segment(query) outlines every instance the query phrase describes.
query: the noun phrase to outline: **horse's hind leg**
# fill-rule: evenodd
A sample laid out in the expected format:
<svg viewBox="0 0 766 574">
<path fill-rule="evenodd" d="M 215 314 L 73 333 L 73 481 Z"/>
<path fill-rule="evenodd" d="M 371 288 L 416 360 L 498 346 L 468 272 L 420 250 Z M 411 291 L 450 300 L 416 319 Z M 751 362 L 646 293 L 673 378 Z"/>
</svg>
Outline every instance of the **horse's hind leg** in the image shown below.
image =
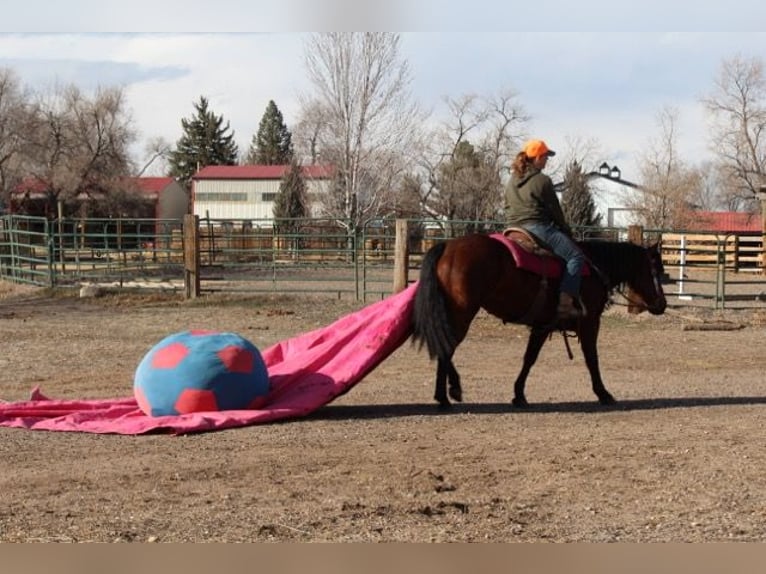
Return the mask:
<svg viewBox="0 0 766 574">
<path fill-rule="evenodd" d="M 448 388 L 449 395 L 455 402 L 462 402 L 462 389 L 459 375 L 452 361 L 450 360 L 447 366 L 447 375 L 449 383 L 449 390 Z"/>
<path fill-rule="evenodd" d="M 603 405 L 611 405 L 616 403 L 615 399 L 606 389 L 601 378 L 597 347 L 597 341 L 599 329 L 599 321 L 582 321 L 579 335 L 581 348 L 584 356 L 585 362 L 591 377 L 592 389 L 598 398 L 599 402 Z"/>
<path fill-rule="evenodd" d="M 444 360 L 438 358 L 437 363 L 437 367 L 434 398 L 438 403 L 440 408 L 450 408 L 450 402 L 447 393 L 447 367 Z"/>
<path fill-rule="evenodd" d="M 516 407 L 527 407 L 528 403 L 525 397 L 525 385 L 529 372 L 536 361 L 547 336 L 551 331 L 538 329 L 532 329 L 529 336 L 527 345 L 524 356 L 522 368 L 514 384 L 514 397 L 511 404 Z"/>
<path fill-rule="evenodd" d="M 458 402 L 462 402 L 462 390 L 459 375 L 451 359 L 438 359 L 437 364 L 437 370 L 434 399 L 439 403 L 440 408 L 449 408 L 451 404 L 448 397 Z M 446 386 L 449 381 L 449 387 Z"/>
</svg>

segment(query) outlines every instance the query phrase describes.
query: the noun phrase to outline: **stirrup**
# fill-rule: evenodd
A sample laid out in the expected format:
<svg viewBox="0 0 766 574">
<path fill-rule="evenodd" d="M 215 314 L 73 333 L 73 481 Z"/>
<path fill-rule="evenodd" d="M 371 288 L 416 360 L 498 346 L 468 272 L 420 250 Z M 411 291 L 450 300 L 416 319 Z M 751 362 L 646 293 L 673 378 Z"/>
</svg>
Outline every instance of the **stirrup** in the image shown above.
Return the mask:
<svg viewBox="0 0 766 574">
<path fill-rule="evenodd" d="M 557 317 L 559 320 L 576 319 L 582 318 L 584 314 L 581 310 L 573 306 L 557 306 Z"/>
<path fill-rule="evenodd" d="M 579 307 L 575 306 L 574 301 L 568 305 L 558 304 L 556 311 L 557 317 L 559 320 L 578 319 L 585 317 L 587 314 L 585 307 L 580 298 L 577 298 L 577 302 L 579 303 Z"/>
</svg>

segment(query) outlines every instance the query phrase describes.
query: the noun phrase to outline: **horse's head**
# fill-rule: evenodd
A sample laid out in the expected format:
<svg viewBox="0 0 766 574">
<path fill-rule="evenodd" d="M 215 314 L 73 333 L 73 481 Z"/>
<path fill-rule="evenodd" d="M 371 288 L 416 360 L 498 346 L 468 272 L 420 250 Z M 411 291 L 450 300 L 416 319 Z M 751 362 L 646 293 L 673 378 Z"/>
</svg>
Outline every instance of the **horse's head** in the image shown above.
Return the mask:
<svg viewBox="0 0 766 574">
<path fill-rule="evenodd" d="M 663 314 L 666 309 L 667 304 L 661 281 L 665 271 L 658 242 L 647 247 L 642 249 L 644 254 L 637 263 L 633 276 L 628 282 L 632 292 L 631 303 L 638 304 L 641 311 L 646 310 L 655 315 Z M 636 298 L 641 299 L 636 302 Z"/>
</svg>

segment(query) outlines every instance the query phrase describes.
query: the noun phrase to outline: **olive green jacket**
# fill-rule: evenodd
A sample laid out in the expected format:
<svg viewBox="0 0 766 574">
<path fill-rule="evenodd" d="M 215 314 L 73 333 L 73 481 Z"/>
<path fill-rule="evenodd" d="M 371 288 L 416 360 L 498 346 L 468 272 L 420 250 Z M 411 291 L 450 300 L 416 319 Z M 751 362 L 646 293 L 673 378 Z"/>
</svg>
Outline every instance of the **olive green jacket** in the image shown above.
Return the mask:
<svg viewBox="0 0 766 574">
<path fill-rule="evenodd" d="M 530 169 L 521 179 L 514 175 L 505 188 L 505 212 L 506 222 L 512 226 L 522 226 L 528 223 L 552 223 L 566 233 L 571 234 L 571 229 L 567 223 L 550 178 L 537 169 Z"/>
</svg>

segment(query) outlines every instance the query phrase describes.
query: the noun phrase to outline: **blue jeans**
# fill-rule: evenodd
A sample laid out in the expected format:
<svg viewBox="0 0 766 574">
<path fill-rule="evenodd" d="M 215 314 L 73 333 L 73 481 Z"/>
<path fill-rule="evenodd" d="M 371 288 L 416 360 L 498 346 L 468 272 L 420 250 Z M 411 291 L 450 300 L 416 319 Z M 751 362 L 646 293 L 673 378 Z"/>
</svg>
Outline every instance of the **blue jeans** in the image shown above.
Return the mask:
<svg viewBox="0 0 766 574">
<path fill-rule="evenodd" d="M 561 231 L 554 224 L 529 223 L 522 226 L 547 244 L 555 254 L 565 260 L 565 267 L 559 291 L 578 297 L 581 283 L 581 274 L 585 261 L 585 256 L 581 250 L 570 237 Z"/>
</svg>

